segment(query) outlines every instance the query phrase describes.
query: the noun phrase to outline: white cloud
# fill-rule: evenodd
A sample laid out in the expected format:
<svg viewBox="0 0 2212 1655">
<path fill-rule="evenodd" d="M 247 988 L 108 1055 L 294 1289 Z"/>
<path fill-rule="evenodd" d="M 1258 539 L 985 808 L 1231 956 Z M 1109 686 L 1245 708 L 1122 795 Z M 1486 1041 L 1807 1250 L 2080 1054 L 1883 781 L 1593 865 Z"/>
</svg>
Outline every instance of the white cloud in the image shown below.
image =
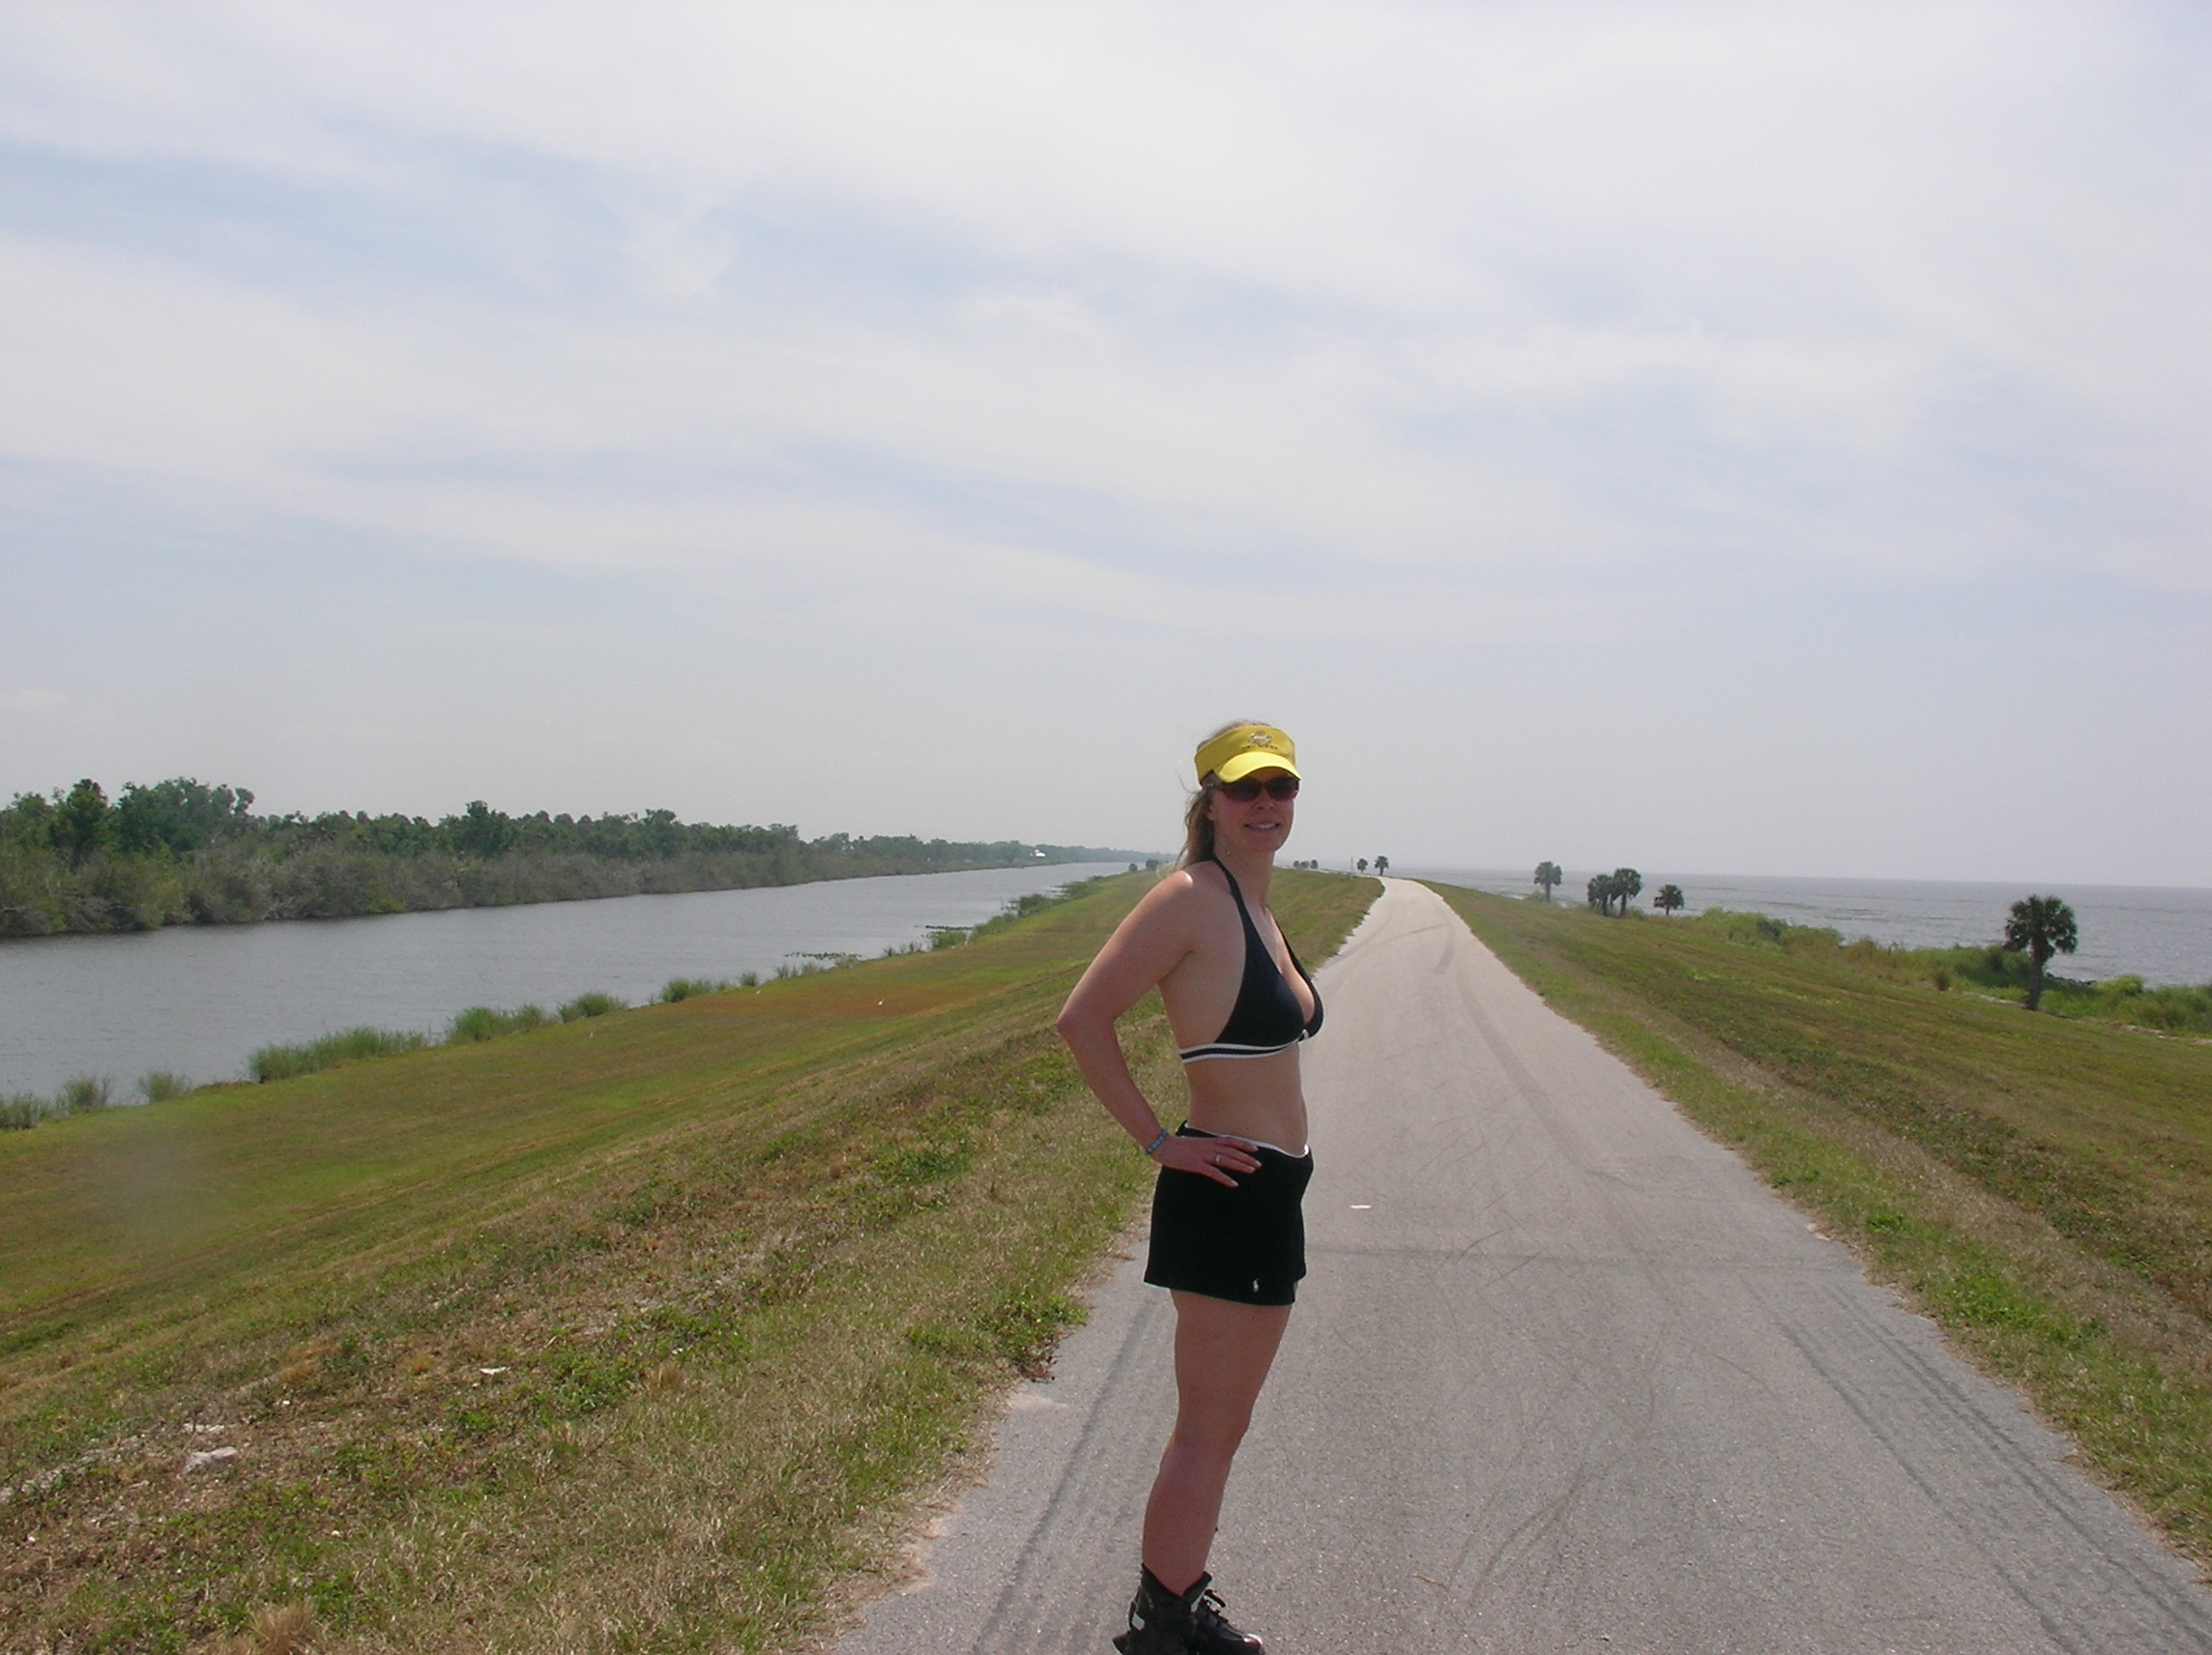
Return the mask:
<svg viewBox="0 0 2212 1655">
<path fill-rule="evenodd" d="M 129 7 L 86 4 L 0 15 L 0 166 L 16 186 L 0 225 L 0 499 L 34 547 L 59 524 L 98 540 L 98 497 L 190 545 L 284 542 L 324 563 L 483 559 L 553 581 L 627 572 L 774 624 L 831 661 L 918 617 L 985 650 L 1127 628 L 1178 643 L 1254 624 L 1375 671 L 1382 639 L 1448 675 L 1454 649 L 1542 643 L 1599 703 L 1648 704 L 1618 654 L 1628 603 L 1818 636 L 1835 592 L 1909 606 L 2031 586 L 2052 615 L 2115 602 L 2197 616 L 2212 588 L 2211 28 L 2155 6 L 1590 7 Z M 2144 647 L 2186 655 L 2201 621 Z"/>
<path fill-rule="evenodd" d="M 196 386 L 202 405 L 175 465 L 242 418 L 346 447 L 606 455 L 719 433 L 740 449 L 830 443 L 978 480 L 1101 490 L 1166 530 L 1270 544 L 1289 532 L 1349 556 L 1417 557 L 1443 543 L 1575 558 L 1615 537 L 1572 451 L 1523 453 L 1493 477 L 1478 446 L 1408 443 L 1403 419 L 1500 421 L 1668 409 L 1679 441 L 1718 443 L 1783 469 L 1746 508 L 1762 523 L 1792 479 L 1777 443 L 1880 467 L 1947 438 L 1962 387 L 2046 409 L 2045 449 L 1999 461 L 2110 478 L 2196 512 L 2205 505 L 2180 462 L 2204 431 L 2206 232 L 2182 236 L 2160 190 L 2115 195 L 2077 157 L 2083 131 L 2138 160 L 2160 112 L 2130 118 L 2107 105 L 2129 37 L 2076 14 L 1927 14 L 1907 38 L 1842 13 L 1655 20 L 1645 12 L 1273 11 L 1261 46 L 1254 13 L 980 11 L 962 27 L 901 7 L 612 15 L 572 10 L 526 30 L 499 10 L 441 15 L 439 53 L 423 53 L 408 14 L 252 8 L 177 19 L 101 11 L 43 18 L 48 70 L 17 129 L 50 143 L 169 162 L 182 156 L 392 202 L 444 225 L 478 203 L 550 189 L 535 227 L 509 199 L 473 254 L 544 271 L 614 257 L 631 291 L 556 293 L 537 316 L 465 285 L 422 313 L 331 315 L 345 294 L 289 291 L 246 269 L 157 271 L 136 302 L 57 270 L 25 302 L 126 322 L 107 353 L 154 389 L 139 418 L 160 424 L 163 386 Z M 752 295 L 733 214 L 755 245 L 794 231 L 850 241 L 891 292 Z M 141 397 L 98 363 L 45 381 L 106 410 Z M 2177 190 L 2201 188 L 2202 158 L 2184 149 L 2160 162 Z M 2195 585 L 2190 567 L 2151 558 L 2118 573 Z M 2168 434 L 2169 461 L 2146 477 L 2143 429 Z M 1965 476 L 1953 494 L 2003 487 L 2003 478 Z"/>
</svg>

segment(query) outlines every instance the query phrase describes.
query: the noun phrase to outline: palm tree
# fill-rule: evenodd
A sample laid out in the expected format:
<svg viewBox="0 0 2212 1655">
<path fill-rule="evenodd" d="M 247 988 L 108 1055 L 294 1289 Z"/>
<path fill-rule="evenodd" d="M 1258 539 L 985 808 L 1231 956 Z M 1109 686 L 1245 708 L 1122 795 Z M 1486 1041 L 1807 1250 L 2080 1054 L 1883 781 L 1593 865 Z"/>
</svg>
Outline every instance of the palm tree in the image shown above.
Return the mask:
<svg viewBox="0 0 2212 1655">
<path fill-rule="evenodd" d="M 1678 885 L 1670 883 L 1662 886 L 1654 898 L 1654 906 L 1669 915 L 1685 906 L 1685 898 Z"/>
<path fill-rule="evenodd" d="M 1387 874 L 1389 863 L 1388 857 L 1380 854 L 1375 860 L 1376 873 L 1379 877 Z"/>
<path fill-rule="evenodd" d="M 1616 868 L 1611 877 L 1615 887 L 1615 894 L 1619 898 L 1621 917 L 1626 915 L 1630 899 L 1642 891 L 1642 880 L 1638 870 L 1628 867 Z"/>
<path fill-rule="evenodd" d="M 2003 947 L 2008 952 L 2027 952 L 2030 964 L 2026 1009 L 2038 1010 L 2043 990 L 2045 966 L 2054 951 L 2071 954 L 2079 944 L 2076 916 L 2068 904 L 2059 898 L 2031 895 L 2012 904 L 2004 933 Z"/>
<path fill-rule="evenodd" d="M 1544 900 L 1550 903 L 1554 887 L 1563 883 L 1563 873 L 1555 862 L 1547 859 L 1538 864 L 1533 874 L 1533 883 L 1541 888 Z"/>
<path fill-rule="evenodd" d="M 1612 902 L 1618 893 L 1615 875 L 1599 874 L 1592 877 L 1587 883 L 1586 888 L 1588 904 L 1603 915 L 1609 914 Z"/>
<path fill-rule="evenodd" d="M 1358 872 L 1363 875 L 1367 872 L 1369 864 L 1367 857 L 1359 857 L 1356 862 L 1356 867 Z"/>
</svg>

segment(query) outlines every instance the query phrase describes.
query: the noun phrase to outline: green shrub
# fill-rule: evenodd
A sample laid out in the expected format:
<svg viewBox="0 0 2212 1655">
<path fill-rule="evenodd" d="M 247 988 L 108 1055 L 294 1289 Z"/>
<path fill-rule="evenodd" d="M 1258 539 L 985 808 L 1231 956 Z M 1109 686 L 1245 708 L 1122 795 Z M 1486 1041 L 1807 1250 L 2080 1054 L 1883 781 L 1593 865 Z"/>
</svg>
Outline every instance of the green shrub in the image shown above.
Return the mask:
<svg viewBox="0 0 2212 1655">
<path fill-rule="evenodd" d="M 2212 1033 L 2212 985 L 2147 988 L 2140 977 L 2130 973 L 2092 985 L 2077 985 L 2053 978 L 2050 1008 L 2064 1012 L 2076 1011 L 2171 1032 Z"/>
<path fill-rule="evenodd" d="M 448 1045 L 486 1041 L 504 1032 L 501 1014 L 489 1007 L 477 1006 L 464 1009 L 451 1019 L 445 1040 Z"/>
<path fill-rule="evenodd" d="M 1760 914 L 1715 908 L 1701 912 L 1695 922 L 1732 941 L 1777 944 L 1790 952 L 1829 951 L 1843 948 L 1840 933 L 1831 928 L 1799 926 Z"/>
<path fill-rule="evenodd" d="M 27 1130 L 58 1113 L 57 1107 L 52 1101 L 31 1093 L 11 1093 L 0 1096 L 0 1130 Z"/>
<path fill-rule="evenodd" d="M 999 915 L 968 931 L 968 940 L 979 940 L 996 935 L 1019 919 L 1030 916 L 1044 910 L 1088 894 L 1112 875 L 1075 882 L 1056 891 L 1026 893 L 1004 904 Z"/>
<path fill-rule="evenodd" d="M 137 1086 L 137 1090 L 147 1104 L 163 1102 L 186 1094 L 194 1089 L 192 1083 L 185 1077 L 172 1071 L 157 1070 L 143 1076 Z"/>
<path fill-rule="evenodd" d="M 601 1016 L 612 1012 L 627 1008 L 627 1002 L 617 997 L 595 991 L 585 993 L 563 1004 L 559 1009 L 559 1019 L 565 1023 Z"/>
<path fill-rule="evenodd" d="M 673 1004 L 690 998 L 726 991 L 736 985 L 717 979 L 676 977 L 670 979 L 662 988 L 658 997 L 659 1002 Z"/>
<path fill-rule="evenodd" d="M 848 954 L 810 954 L 802 953 L 789 956 L 778 965 L 773 974 L 776 981 L 796 978 L 830 971 L 856 958 Z"/>
<path fill-rule="evenodd" d="M 362 1027 L 298 1045 L 276 1044 L 259 1049 L 248 1059 L 248 1071 L 255 1082 L 269 1082 L 310 1073 L 363 1060 L 419 1050 L 430 1044 L 422 1034 Z"/>
<path fill-rule="evenodd" d="M 266 1082 L 306 1074 L 348 1062 L 425 1049 L 434 1041 L 421 1033 L 385 1031 L 364 1027 L 323 1037 L 316 1041 L 297 1046 L 274 1045 L 260 1049 L 249 1059 L 248 1067 L 254 1081 Z M 549 1026 L 557 1020 L 534 1003 L 509 1012 L 481 1006 L 467 1008 L 452 1018 L 444 1039 L 444 1044 L 471 1044 Z M 623 1002 L 604 995 L 585 995 L 563 1009 L 560 1021 L 620 1008 Z M 577 1009 L 588 1001 L 596 1009 Z"/>
<path fill-rule="evenodd" d="M 75 1077 L 65 1083 L 60 1095 L 60 1113 L 74 1115 L 98 1112 L 114 1106 L 112 1083 L 106 1076 L 88 1074 Z"/>
<path fill-rule="evenodd" d="M 451 1045 L 481 1042 L 509 1034 L 528 1031 L 548 1025 L 552 1020 L 537 1004 L 527 1004 L 511 1012 L 503 1012 L 481 1006 L 466 1008 L 452 1019 L 445 1042 Z"/>
</svg>

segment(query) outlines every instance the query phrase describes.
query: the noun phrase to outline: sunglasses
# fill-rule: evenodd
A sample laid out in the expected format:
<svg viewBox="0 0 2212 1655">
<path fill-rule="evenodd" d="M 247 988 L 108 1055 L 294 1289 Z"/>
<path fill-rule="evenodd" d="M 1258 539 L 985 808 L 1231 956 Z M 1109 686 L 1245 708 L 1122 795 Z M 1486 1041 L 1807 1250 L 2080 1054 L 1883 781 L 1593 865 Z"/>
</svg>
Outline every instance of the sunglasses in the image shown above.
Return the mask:
<svg viewBox="0 0 2212 1655">
<path fill-rule="evenodd" d="M 1217 791 L 1237 802 L 1252 802 L 1264 790 L 1272 800 L 1287 801 L 1296 797 L 1300 789 L 1300 780 L 1297 776 L 1284 775 L 1263 781 L 1257 778 L 1247 778 L 1217 784 Z"/>
</svg>

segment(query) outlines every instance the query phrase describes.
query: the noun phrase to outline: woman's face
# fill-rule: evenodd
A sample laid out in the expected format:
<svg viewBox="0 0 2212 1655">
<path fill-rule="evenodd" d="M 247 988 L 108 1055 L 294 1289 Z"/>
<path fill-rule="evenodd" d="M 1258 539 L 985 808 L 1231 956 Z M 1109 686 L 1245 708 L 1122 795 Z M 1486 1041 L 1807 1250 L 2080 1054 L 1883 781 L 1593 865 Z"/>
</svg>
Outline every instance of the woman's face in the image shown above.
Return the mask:
<svg viewBox="0 0 2212 1655">
<path fill-rule="evenodd" d="M 1233 844 L 1238 850 L 1272 856 L 1288 839 L 1295 818 L 1295 798 L 1278 799 L 1270 796 L 1265 784 L 1288 776 L 1289 771 L 1271 768 L 1253 772 L 1244 779 L 1263 783 L 1254 798 L 1243 802 L 1217 787 L 1208 805 L 1218 842 Z"/>
</svg>

